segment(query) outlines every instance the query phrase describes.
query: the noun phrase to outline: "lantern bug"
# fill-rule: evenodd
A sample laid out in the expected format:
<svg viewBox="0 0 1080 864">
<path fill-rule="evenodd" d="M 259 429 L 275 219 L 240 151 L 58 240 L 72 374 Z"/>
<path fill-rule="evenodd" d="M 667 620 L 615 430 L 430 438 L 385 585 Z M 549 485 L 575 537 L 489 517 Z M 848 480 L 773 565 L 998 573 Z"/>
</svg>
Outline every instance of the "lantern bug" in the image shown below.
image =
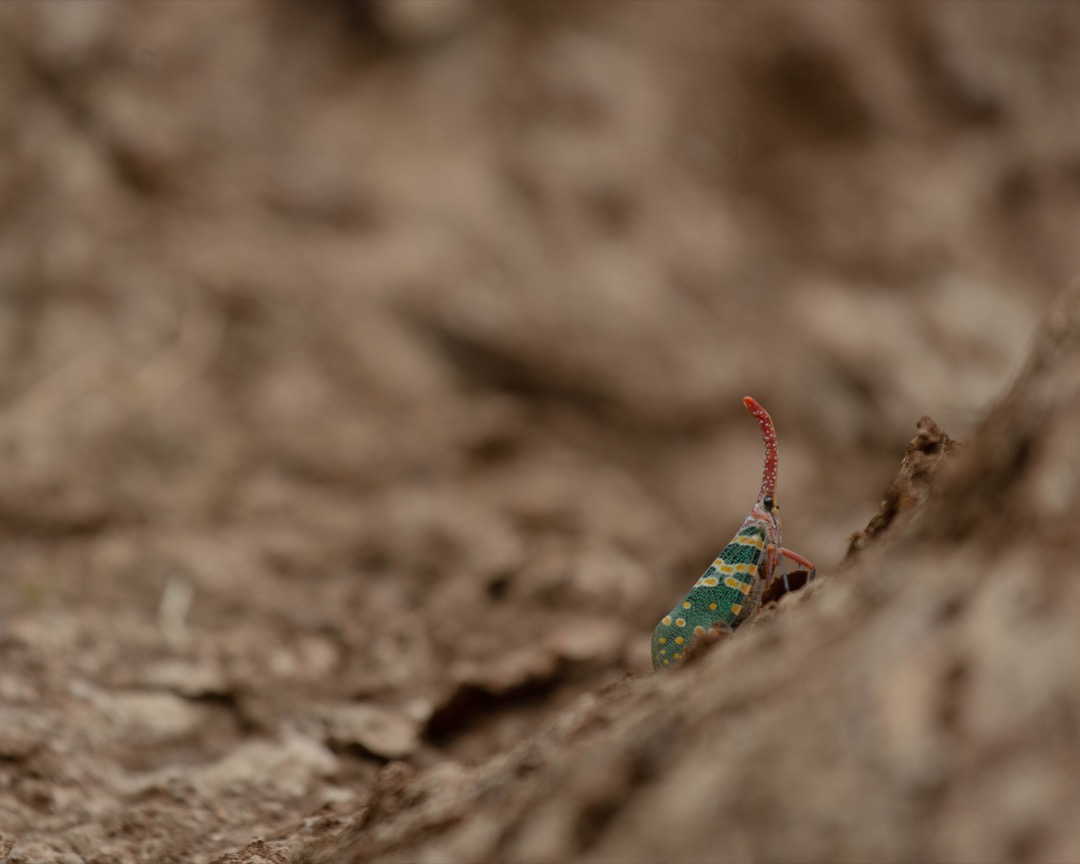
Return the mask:
<svg viewBox="0 0 1080 864">
<path fill-rule="evenodd" d="M 776 433 L 771 417 L 757 401 L 750 397 L 744 397 L 743 404 L 760 424 L 765 448 L 765 458 L 760 491 L 756 502 L 732 540 L 721 552 L 681 601 L 656 626 L 652 639 L 652 660 L 654 669 L 658 670 L 678 665 L 697 638 L 709 631 L 730 633 L 753 613 L 760 603 L 763 591 L 772 581 L 778 564 L 785 589 L 789 588 L 784 558 L 788 558 L 808 570 L 808 581 L 814 577 L 816 570 L 812 562 L 782 546 L 781 524 L 776 494 L 778 461 Z"/>
</svg>

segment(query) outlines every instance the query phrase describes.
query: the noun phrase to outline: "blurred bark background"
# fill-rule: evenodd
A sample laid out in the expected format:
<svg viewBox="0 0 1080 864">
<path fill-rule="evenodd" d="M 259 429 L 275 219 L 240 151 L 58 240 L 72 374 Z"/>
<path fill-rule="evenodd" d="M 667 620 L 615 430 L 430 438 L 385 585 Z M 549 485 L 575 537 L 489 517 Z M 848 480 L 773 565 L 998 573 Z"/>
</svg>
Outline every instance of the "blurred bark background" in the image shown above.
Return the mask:
<svg viewBox="0 0 1080 864">
<path fill-rule="evenodd" d="M 332 2 L 84 3 L 0 4 L 0 817 L 0 849 L 14 862 L 729 860 L 1076 860 L 1080 735 L 1076 498 L 1080 474 L 1080 322 L 1074 278 L 1080 266 L 1080 7 L 1068 4 Z M 786 544 L 818 562 L 820 579 L 674 675 L 649 676 L 648 633 L 730 536 L 759 488 L 761 438 L 738 401 L 756 396 L 777 422 Z M 899 478 L 897 516 L 841 569 L 850 537 L 873 517 L 922 415 L 965 446 L 947 452 L 927 430 Z"/>
</svg>

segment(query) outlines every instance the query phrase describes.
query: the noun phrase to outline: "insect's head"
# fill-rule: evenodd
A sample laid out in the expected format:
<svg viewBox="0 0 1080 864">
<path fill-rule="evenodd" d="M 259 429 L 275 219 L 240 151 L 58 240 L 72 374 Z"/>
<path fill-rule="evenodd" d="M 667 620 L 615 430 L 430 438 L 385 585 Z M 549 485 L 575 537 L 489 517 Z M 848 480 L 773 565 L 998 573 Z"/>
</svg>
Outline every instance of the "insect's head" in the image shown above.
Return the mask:
<svg viewBox="0 0 1080 864">
<path fill-rule="evenodd" d="M 780 512 L 780 506 L 775 497 L 775 493 L 771 495 L 765 495 L 761 500 L 760 505 L 767 515 L 767 518 L 779 533 L 781 529 Z"/>
<path fill-rule="evenodd" d="M 764 523 L 777 532 L 781 531 L 781 525 L 779 509 L 779 505 L 773 495 L 765 495 L 756 502 L 748 518 L 751 520 Z"/>
<path fill-rule="evenodd" d="M 778 507 L 776 496 L 778 465 L 777 441 L 774 425 L 767 411 L 755 400 L 747 395 L 743 401 L 745 406 L 760 424 L 765 449 L 765 459 L 763 467 L 762 481 L 757 504 L 764 509 L 766 513 L 772 514 Z"/>
</svg>

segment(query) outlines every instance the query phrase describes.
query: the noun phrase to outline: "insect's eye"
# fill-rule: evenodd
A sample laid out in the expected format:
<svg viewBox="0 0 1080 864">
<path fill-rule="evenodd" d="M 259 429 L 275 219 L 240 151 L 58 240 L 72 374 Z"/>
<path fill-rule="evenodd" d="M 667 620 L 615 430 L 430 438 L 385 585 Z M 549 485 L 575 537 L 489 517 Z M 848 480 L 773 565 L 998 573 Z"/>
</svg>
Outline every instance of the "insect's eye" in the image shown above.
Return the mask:
<svg viewBox="0 0 1080 864">
<path fill-rule="evenodd" d="M 767 511 L 772 512 L 774 508 L 774 501 L 772 496 L 767 496 L 763 499 L 762 503 L 764 507 Z"/>
</svg>

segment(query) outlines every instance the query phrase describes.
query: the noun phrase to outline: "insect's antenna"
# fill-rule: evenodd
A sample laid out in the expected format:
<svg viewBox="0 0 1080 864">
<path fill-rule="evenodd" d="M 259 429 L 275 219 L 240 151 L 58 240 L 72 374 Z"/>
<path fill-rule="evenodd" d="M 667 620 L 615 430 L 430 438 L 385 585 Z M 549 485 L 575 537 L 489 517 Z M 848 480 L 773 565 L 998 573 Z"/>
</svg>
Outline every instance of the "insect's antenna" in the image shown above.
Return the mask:
<svg viewBox="0 0 1080 864">
<path fill-rule="evenodd" d="M 767 495 L 775 497 L 778 466 L 777 439 L 773 423 L 767 411 L 752 397 L 746 396 L 743 400 L 745 406 L 760 424 L 765 448 L 765 459 L 763 469 L 761 489 L 758 500 L 763 500 Z"/>
</svg>

